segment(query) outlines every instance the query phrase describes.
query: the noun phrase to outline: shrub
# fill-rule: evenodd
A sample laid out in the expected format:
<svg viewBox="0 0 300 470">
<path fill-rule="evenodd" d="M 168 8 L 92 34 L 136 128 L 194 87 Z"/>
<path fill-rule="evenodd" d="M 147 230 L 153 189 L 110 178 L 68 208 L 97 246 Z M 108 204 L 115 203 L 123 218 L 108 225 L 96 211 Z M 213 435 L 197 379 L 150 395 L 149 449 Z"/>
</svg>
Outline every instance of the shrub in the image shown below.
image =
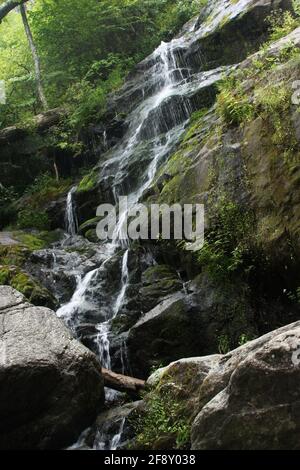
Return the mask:
<svg viewBox="0 0 300 470">
<path fill-rule="evenodd" d="M 227 125 L 237 126 L 252 119 L 254 115 L 254 109 L 253 105 L 249 102 L 249 98 L 242 93 L 233 77 L 229 77 L 229 78 L 223 81 L 219 86 L 220 93 L 217 98 L 217 111 Z"/>
<path fill-rule="evenodd" d="M 266 19 L 270 26 L 270 32 L 271 32 L 270 36 L 269 41 L 272 42 L 276 41 L 287 35 L 300 25 L 300 17 L 294 16 L 289 12 L 275 11 Z"/>
<path fill-rule="evenodd" d="M 147 395 L 146 400 L 146 411 L 139 417 L 134 425 L 136 429 L 137 436 L 136 441 L 139 448 L 152 449 L 156 442 L 162 438 L 166 438 L 174 443 L 173 448 L 180 449 L 184 449 L 188 448 L 190 440 L 190 423 L 182 409 L 183 409 L 182 403 L 174 398 L 170 392 L 155 390 Z"/>
<path fill-rule="evenodd" d="M 18 213 L 17 225 L 19 229 L 34 228 L 40 230 L 49 230 L 49 219 L 47 213 L 43 211 L 37 211 L 33 209 L 24 209 Z"/>
<path fill-rule="evenodd" d="M 212 277 L 218 281 L 226 281 L 231 274 L 241 270 L 247 273 L 253 269 L 252 237 L 254 226 L 254 215 L 222 195 L 214 208 L 214 217 L 211 222 L 212 226 L 206 237 L 204 245 L 198 254 L 198 261 L 202 267 L 206 269 Z"/>
</svg>

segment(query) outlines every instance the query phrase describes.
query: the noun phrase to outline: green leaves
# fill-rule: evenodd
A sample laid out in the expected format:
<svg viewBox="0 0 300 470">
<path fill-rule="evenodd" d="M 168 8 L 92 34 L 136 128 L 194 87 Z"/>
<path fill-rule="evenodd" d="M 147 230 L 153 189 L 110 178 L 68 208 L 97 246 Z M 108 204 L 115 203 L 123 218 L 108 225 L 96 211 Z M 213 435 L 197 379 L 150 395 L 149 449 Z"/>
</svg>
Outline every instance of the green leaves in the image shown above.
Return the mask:
<svg viewBox="0 0 300 470">
<path fill-rule="evenodd" d="M 106 95 L 120 86 L 124 78 L 134 65 L 150 53 L 161 41 L 176 33 L 183 23 L 199 12 L 200 8 L 207 0 L 36 0 L 28 5 L 28 18 L 41 61 L 44 89 L 50 107 L 71 107 L 71 126 L 77 129 L 82 125 L 101 116 L 101 112 L 105 107 Z M 8 105 L 0 108 L 0 122 L 5 126 L 26 119 L 40 111 L 34 84 L 33 66 L 24 32 L 20 14 L 15 11 L 8 15 L 0 26 L 0 78 L 8 82 Z"/>
</svg>

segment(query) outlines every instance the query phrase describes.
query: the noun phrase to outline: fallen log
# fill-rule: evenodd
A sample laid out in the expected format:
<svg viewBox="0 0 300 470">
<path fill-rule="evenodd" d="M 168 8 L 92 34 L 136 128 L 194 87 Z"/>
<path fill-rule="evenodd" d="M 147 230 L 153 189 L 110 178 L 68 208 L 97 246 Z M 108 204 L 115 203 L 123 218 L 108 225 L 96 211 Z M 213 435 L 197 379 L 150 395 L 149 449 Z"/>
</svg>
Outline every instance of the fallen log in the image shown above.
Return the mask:
<svg viewBox="0 0 300 470">
<path fill-rule="evenodd" d="M 109 388 L 122 392 L 132 393 L 136 394 L 145 389 L 146 382 L 143 380 L 115 373 L 102 367 L 102 374 L 104 381 L 104 385 Z"/>
</svg>

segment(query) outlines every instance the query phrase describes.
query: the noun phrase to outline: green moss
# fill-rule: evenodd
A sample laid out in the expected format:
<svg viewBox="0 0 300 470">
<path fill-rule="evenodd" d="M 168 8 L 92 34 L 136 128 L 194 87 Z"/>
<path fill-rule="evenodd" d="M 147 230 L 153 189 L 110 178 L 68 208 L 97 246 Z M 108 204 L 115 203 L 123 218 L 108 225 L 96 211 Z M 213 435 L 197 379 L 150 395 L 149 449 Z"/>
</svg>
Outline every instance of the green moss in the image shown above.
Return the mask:
<svg viewBox="0 0 300 470">
<path fill-rule="evenodd" d="M 0 284 L 4 285 L 8 285 L 12 287 L 24 295 L 28 301 L 38 306 L 46 306 L 50 308 L 55 308 L 57 304 L 56 300 L 48 290 L 44 288 L 36 281 L 29 275 L 18 267 L 14 266 L 2 266 L 0 269 Z"/>
<path fill-rule="evenodd" d="M 207 108 L 204 108 L 197 111 L 192 114 L 190 124 L 188 129 L 183 138 L 183 142 L 185 142 L 189 140 L 197 134 L 201 128 L 203 123 L 203 119 L 206 114 L 207 114 L 208 110 Z"/>
<path fill-rule="evenodd" d="M 174 279 L 174 275 L 176 278 L 176 272 L 171 270 L 170 266 L 166 265 L 161 265 L 159 264 L 148 268 L 143 274 L 143 279 L 147 284 L 151 284 L 154 282 L 160 281 L 162 279 Z"/>
<path fill-rule="evenodd" d="M 38 250 L 46 248 L 49 244 L 49 240 L 51 243 L 51 235 L 48 234 L 48 232 L 42 232 L 37 235 L 29 233 L 21 232 L 14 232 L 14 234 L 15 238 L 21 242 L 27 249 L 31 251 Z M 54 242 L 54 238 L 53 236 L 53 240 Z"/>
<path fill-rule="evenodd" d="M 97 184 L 98 180 L 98 176 L 96 170 L 92 170 L 91 172 L 84 176 L 82 180 L 80 182 L 77 189 L 77 192 L 81 193 L 82 192 L 87 192 L 95 188 Z"/>
</svg>

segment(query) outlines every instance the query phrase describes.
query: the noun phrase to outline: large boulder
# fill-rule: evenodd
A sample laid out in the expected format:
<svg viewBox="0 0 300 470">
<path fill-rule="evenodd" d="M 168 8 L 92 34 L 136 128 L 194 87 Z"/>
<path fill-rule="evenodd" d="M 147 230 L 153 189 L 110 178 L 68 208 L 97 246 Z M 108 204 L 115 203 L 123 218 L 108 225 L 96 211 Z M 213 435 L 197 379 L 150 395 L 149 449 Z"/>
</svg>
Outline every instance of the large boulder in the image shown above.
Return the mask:
<svg viewBox="0 0 300 470">
<path fill-rule="evenodd" d="M 238 345 L 244 337 L 251 338 L 256 337 L 260 332 L 256 329 L 254 310 L 250 301 L 246 287 L 241 283 L 236 283 L 235 288 L 225 290 L 214 282 L 205 274 L 198 275 L 193 281 L 185 283 L 184 289 L 179 290 L 180 286 L 179 280 L 171 277 L 171 268 L 167 271 L 167 266 L 158 265 L 145 271 L 143 278 L 144 286 L 141 290 L 142 298 L 142 309 L 146 312 L 130 330 L 127 344 L 132 371 L 138 377 L 146 377 L 153 367 L 164 366 L 183 357 L 202 356 L 219 352 L 224 353 Z M 152 310 L 146 311 L 148 306 L 152 306 Z M 166 276 L 158 278 L 158 274 Z M 151 281 L 152 285 L 144 284 Z"/>
<path fill-rule="evenodd" d="M 101 374 L 101 367 L 95 355 L 74 339 L 62 322 L 56 316 L 54 312 L 46 308 L 34 307 L 26 301 L 22 294 L 7 286 L 0 286 L 0 449 L 46 449 L 61 448 L 75 441 L 81 431 L 91 424 L 101 408 L 103 397 L 103 382 Z"/>
<path fill-rule="evenodd" d="M 170 403 L 174 402 L 178 403 L 177 420 L 184 418 L 185 422 L 191 427 L 191 446 L 193 450 L 283 450 L 300 448 L 300 427 L 299 423 L 300 401 L 299 381 L 300 377 L 300 322 L 298 321 L 269 333 L 236 349 L 225 355 L 217 355 L 179 360 L 157 371 L 149 378 L 147 383 L 152 389 L 152 395 L 161 400 L 168 391 Z"/>
<path fill-rule="evenodd" d="M 200 392 L 200 404 L 208 403 L 203 407 L 193 423 L 192 432 L 192 449 L 241 449 L 245 450 L 262 449 L 300 449 L 300 424 L 299 426 L 300 398 L 299 384 L 300 376 L 300 321 L 286 327 L 281 328 L 242 347 L 222 358 L 217 367 L 212 369 L 203 382 Z"/>
<path fill-rule="evenodd" d="M 147 376 L 152 368 L 166 364 L 181 357 L 195 355 L 196 351 L 204 351 L 205 347 L 205 339 L 201 334 L 202 324 L 201 317 L 183 293 L 179 292 L 172 295 L 142 317 L 134 326 L 130 331 L 128 341 L 128 347 L 130 362 L 134 375 L 141 377 Z"/>
</svg>

